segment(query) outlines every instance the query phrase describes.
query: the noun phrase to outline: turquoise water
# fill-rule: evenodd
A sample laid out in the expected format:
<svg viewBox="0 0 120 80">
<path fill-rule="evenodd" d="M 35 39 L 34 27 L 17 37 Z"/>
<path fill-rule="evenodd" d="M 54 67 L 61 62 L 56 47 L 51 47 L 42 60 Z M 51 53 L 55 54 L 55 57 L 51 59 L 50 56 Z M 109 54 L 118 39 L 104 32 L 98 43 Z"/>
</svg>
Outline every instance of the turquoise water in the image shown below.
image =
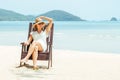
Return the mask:
<svg viewBox="0 0 120 80">
<path fill-rule="evenodd" d="M 54 34 L 54 43 L 53 48 L 57 49 L 74 50 L 85 51 L 98 52 L 115 53 L 120 53 L 120 22 L 103 21 L 99 22 L 90 22 L 72 21 L 69 22 L 65 21 L 56 21 L 54 27 L 55 27 Z M 28 28 L 29 22 L 27 21 L 1 21 L 0 24 L 0 45 L 11 45 L 20 46 L 20 42 L 26 41 L 27 39 Z"/>
</svg>

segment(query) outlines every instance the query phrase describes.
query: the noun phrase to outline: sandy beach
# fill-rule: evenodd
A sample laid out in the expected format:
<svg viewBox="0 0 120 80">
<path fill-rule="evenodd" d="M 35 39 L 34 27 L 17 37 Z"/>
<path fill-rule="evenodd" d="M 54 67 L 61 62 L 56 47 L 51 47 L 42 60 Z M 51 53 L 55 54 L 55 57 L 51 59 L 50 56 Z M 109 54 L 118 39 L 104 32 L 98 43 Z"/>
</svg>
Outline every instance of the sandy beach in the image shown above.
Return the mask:
<svg viewBox="0 0 120 80">
<path fill-rule="evenodd" d="M 46 69 L 47 65 L 47 62 L 45 61 L 38 61 L 38 65 L 42 66 L 41 67 L 40 69 L 36 71 L 26 67 L 16 68 L 19 64 L 21 52 L 21 47 L 19 46 L 0 46 L 0 51 L 1 49 L 0 56 L 0 65 L 1 63 L 0 70 L 0 76 L 1 80 L 120 80 L 120 75 L 119 77 L 120 71 L 120 54 L 108 53 L 104 53 L 86 52 L 75 51 L 65 50 L 54 50 L 53 48 L 53 67 L 49 69 Z M 29 65 L 32 65 L 32 61 L 28 61 Z"/>
</svg>

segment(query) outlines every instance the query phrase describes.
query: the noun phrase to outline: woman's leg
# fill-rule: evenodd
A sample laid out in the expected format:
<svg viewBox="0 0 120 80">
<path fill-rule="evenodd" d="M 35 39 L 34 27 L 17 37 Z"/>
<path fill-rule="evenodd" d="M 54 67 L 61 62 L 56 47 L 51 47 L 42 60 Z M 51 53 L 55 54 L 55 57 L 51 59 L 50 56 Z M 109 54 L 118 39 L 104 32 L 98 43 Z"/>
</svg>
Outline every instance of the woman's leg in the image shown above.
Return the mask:
<svg viewBox="0 0 120 80">
<path fill-rule="evenodd" d="M 40 43 L 36 42 L 34 42 L 30 45 L 27 56 L 23 59 L 22 58 L 21 62 L 27 62 L 30 56 L 32 55 L 33 61 L 33 69 L 35 67 L 36 68 L 37 67 L 36 62 L 37 64 L 38 51 L 43 51 L 43 49 Z"/>
<path fill-rule="evenodd" d="M 38 51 L 43 51 L 43 48 L 42 50 L 41 43 L 40 45 L 37 41 L 36 44 L 34 51 L 32 55 L 33 61 L 33 66 L 36 66 L 38 55 Z"/>
<path fill-rule="evenodd" d="M 33 66 L 38 66 L 35 64 L 37 64 L 38 52 L 38 46 L 35 46 L 35 49 L 32 55 L 33 62 Z"/>
<path fill-rule="evenodd" d="M 37 42 L 33 42 L 30 46 L 28 52 L 28 53 L 25 58 L 20 61 L 22 62 L 27 62 L 29 58 L 33 53 L 35 49 L 36 43 Z"/>
<path fill-rule="evenodd" d="M 43 51 L 43 49 L 40 43 L 36 42 L 34 42 L 30 45 L 27 56 L 23 59 L 22 58 L 21 62 L 27 62 L 29 58 L 32 54 L 36 55 L 32 58 L 36 57 L 35 58 L 34 61 L 36 59 L 37 61 L 36 54 L 33 54 L 36 52 L 36 51 L 35 51 L 37 46 L 38 50 L 37 51 Z"/>
<path fill-rule="evenodd" d="M 40 68 L 37 66 L 37 64 L 38 52 L 39 51 L 43 51 L 43 50 L 40 44 L 36 42 L 36 45 L 34 51 L 32 55 L 33 63 L 33 69 L 36 70 Z"/>
</svg>

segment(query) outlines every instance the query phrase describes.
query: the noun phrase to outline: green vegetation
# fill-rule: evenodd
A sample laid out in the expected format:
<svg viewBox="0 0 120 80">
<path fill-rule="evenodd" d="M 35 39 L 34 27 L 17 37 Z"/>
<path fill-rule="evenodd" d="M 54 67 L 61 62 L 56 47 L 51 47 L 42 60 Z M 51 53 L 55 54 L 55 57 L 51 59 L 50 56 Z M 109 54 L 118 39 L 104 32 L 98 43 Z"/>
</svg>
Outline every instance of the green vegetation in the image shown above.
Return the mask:
<svg viewBox="0 0 120 80">
<path fill-rule="evenodd" d="M 0 21 L 31 21 L 35 19 L 37 17 L 39 16 L 37 16 L 29 15 L 25 15 L 11 11 L 2 9 L 0 9 Z M 54 11 L 50 11 L 43 14 L 38 15 L 41 16 L 39 15 L 46 16 L 50 17 L 54 19 L 54 21 L 85 21 L 79 17 L 76 16 L 64 11 L 58 10 L 52 10 Z"/>
<path fill-rule="evenodd" d="M 1 9 L 0 10 L 0 21 L 26 21 L 31 19 L 34 18 L 30 16 L 30 19 L 29 17 L 15 12 L 7 10 Z"/>
<path fill-rule="evenodd" d="M 113 17 L 112 17 L 110 21 L 117 21 L 117 18 Z"/>
<path fill-rule="evenodd" d="M 50 11 L 46 13 L 39 15 L 39 16 L 43 15 L 44 16 L 52 17 L 55 21 L 85 21 L 79 17 L 76 16 L 64 11 L 58 10 L 52 10 L 54 11 Z"/>
</svg>

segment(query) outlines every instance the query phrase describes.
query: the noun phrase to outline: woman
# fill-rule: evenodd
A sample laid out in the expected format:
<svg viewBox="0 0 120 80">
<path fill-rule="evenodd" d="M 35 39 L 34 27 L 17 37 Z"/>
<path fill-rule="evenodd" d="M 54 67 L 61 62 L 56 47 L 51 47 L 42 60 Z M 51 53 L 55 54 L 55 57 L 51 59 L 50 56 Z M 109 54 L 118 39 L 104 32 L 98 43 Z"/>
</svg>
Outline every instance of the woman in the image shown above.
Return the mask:
<svg viewBox="0 0 120 80">
<path fill-rule="evenodd" d="M 30 33 L 29 39 L 23 44 L 25 45 L 29 45 L 31 43 L 32 39 L 33 41 L 29 48 L 27 56 L 23 59 L 21 60 L 21 64 L 23 64 L 28 61 L 29 58 L 32 54 L 33 64 L 33 68 L 34 70 L 38 69 L 37 65 L 35 64 L 37 63 L 38 51 L 44 52 L 45 51 L 47 47 L 46 38 L 51 29 L 53 20 L 50 18 L 43 16 L 39 16 L 41 17 L 36 18 L 35 23 L 33 26 L 34 31 Z M 48 20 L 49 22 L 48 26 L 44 29 L 45 23 L 41 21 L 44 19 L 44 20 Z"/>
</svg>

